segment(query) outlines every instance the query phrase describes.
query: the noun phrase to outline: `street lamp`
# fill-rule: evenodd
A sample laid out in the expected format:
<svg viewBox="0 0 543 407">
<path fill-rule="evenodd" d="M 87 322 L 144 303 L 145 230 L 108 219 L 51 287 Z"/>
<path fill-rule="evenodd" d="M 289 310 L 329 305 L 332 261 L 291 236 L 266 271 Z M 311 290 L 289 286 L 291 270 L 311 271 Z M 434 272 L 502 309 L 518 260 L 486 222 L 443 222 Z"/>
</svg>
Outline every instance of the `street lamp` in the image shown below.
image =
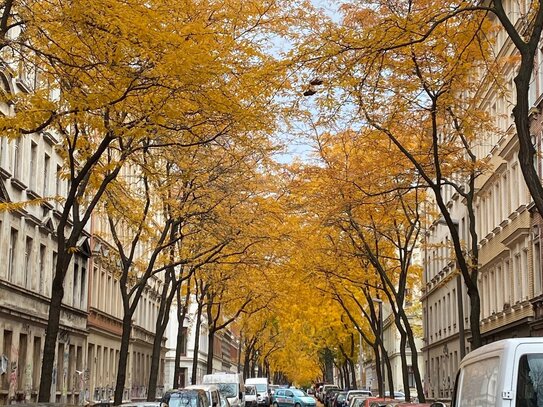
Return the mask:
<svg viewBox="0 0 543 407">
<path fill-rule="evenodd" d="M 385 389 L 385 366 L 384 357 L 385 359 L 384 350 L 384 346 L 383 323 L 383 312 L 382 308 L 383 302 L 380 298 L 372 298 L 372 302 L 378 303 L 379 311 L 379 335 L 382 346 L 382 351 L 383 349 L 381 360 L 381 365 L 382 387 L 382 392 L 381 397 L 384 397 Z"/>
</svg>

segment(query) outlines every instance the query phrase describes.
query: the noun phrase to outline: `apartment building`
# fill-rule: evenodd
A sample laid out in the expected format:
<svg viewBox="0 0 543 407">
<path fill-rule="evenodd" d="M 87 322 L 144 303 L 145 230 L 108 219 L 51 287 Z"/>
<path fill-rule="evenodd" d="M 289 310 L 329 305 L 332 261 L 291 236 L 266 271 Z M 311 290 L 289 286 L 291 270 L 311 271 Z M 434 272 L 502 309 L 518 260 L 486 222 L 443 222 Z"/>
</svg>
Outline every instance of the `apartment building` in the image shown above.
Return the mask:
<svg viewBox="0 0 543 407">
<path fill-rule="evenodd" d="M 56 226 L 62 209 L 60 201 L 48 200 L 25 206 L 13 211 L 0 211 L 0 324 L 0 404 L 37 400 L 52 279 L 57 257 Z M 107 399 L 112 395 L 115 383 L 120 342 L 122 309 L 116 272 L 100 260 L 108 257 L 109 245 L 90 233 L 93 227 L 89 226 L 81 238 L 65 279 L 65 289 L 51 391 L 51 400 L 75 404 L 86 401 Z M 10 140 L 0 136 L 0 203 L 21 202 L 53 196 L 66 196 L 67 183 L 59 176 L 63 163 L 55 148 L 59 141 L 53 134 L 42 132 Z M 154 335 L 154 322 L 158 313 L 160 280 L 155 278 L 149 284 L 137 309 L 131 339 L 126 398 L 140 399 L 145 397 Z M 18 77 L 11 76 L 12 70 L 0 70 L 0 85 L 5 93 L 29 92 L 31 87 Z M 14 105 L 0 104 L 1 114 L 8 115 L 13 113 Z M 163 385 L 163 362 L 159 378 L 159 395 Z"/>
<path fill-rule="evenodd" d="M 479 274 L 478 285 L 481 301 L 480 325 L 483 343 L 489 343 L 504 338 L 539 335 L 543 333 L 538 309 L 542 299 L 540 217 L 532 211 L 533 205 L 521 172 L 517 156 L 519 148 L 511 112 L 515 95 L 514 83 L 515 65 L 514 58 L 509 58 L 509 63 L 504 66 L 502 73 L 506 91 L 497 88 L 484 79 L 477 95 L 481 107 L 490 114 L 497 131 L 481 135 L 474 151 L 479 159 L 485 159 L 490 169 L 476 180 L 475 216 L 479 251 Z M 424 283 L 426 288 L 423 297 L 425 342 L 424 355 L 428 374 L 425 386 L 429 397 L 436 399 L 449 399 L 460 357 L 470 351 L 469 304 L 464 283 L 457 273 L 453 255 L 448 246 L 448 230 L 439 219 L 432 219 L 425 236 L 426 244 Z M 539 116 L 543 81 L 543 55 L 541 49 L 538 53 L 531 89 L 532 127 L 535 142 L 541 152 L 541 120 Z M 463 241 L 469 243 L 467 211 L 457 193 L 449 195 L 449 206 Z M 497 58 L 507 58 L 515 53 L 513 45 L 503 30 L 496 32 L 494 51 Z M 524 2 L 505 2 L 505 9 L 513 16 L 521 15 Z"/>
<path fill-rule="evenodd" d="M 38 388 L 52 278 L 57 258 L 55 232 L 60 207 L 58 203 L 44 202 L 26 206 L 15 211 L 0 211 L 0 273 L 0 355 L 2 359 L 0 381 L 0 405 L 12 400 L 21 401 L 35 399 Z M 57 175 L 63 163 L 55 150 L 57 141 L 52 134 L 40 133 L 9 140 L 0 137 L 0 202 L 21 202 L 66 193 L 66 184 Z M 87 234 L 80 239 L 77 252 L 70 265 L 65 282 L 65 295 L 61 319 L 55 366 L 55 374 L 51 391 L 52 399 L 73 402 L 77 400 L 80 388 L 77 371 L 83 371 L 85 366 L 87 306 L 88 259 L 91 254 Z M 29 91 L 25 83 L 2 72 L 1 90 L 11 93 Z M 12 113 L 13 105 L 1 104 L 2 114 L 8 115 Z"/>
</svg>

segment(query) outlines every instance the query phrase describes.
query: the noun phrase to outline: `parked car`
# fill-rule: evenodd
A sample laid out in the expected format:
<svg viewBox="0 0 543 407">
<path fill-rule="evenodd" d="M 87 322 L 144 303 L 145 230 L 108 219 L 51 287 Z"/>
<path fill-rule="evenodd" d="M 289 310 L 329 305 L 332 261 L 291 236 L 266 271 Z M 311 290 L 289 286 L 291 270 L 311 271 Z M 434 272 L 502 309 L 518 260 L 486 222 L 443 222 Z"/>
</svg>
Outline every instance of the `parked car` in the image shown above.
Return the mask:
<svg viewBox="0 0 543 407">
<path fill-rule="evenodd" d="M 270 384 L 269 387 L 270 392 L 271 396 L 273 396 L 276 390 L 280 388 L 280 386 L 278 385 Z"/>
<path fill-rule="evenodd" d="M 203 375 L 203 384 L 215 384 L 218 388 L 220 393 L 222 393 L 228 400 L 232 407 L 245 407 L 243 374 L 234 373 L 215 373 Z"/>
<path fill-rule="evenodd" d="M 161 405 L 164 404 L 169 407 L 208 407 L 209 403 L 207 395 L 204 390 L 196 389 L 181 389 L 177 390 L 171 390 L 165 393 L 161 400 Z"/>
<path fill-rule="evenodd" d="M 162 402 L 158 401 L 154 402 L 144 401 L 138 401 L 140 402 L 134 401 L 136 402 L 132 402 L 122 403 L 121 407 L 160 407 Z"/>
<path fill-rule="evenodd" d="M 318 399 L 323 403 L 325 402 L 325 396 L 327 391 L 331 389 L 335 389 L 339 390 L 338 386 L 333 384 L 323 384 L 318 395 L 319 395 Z"/>
<path fill-rule="evenodd" d="M 272 402 L 273 407 L 316 407 L 316 403 L 315 399 L 309 396 L 301 390 L 295 389 L 277 389 L 273 397 Z"/>
<path fill-rule="evenodd" d="M 248 407 L 257 407 L 257 393 L 256 386 L 248 384 L 246 384 L 245 387 L 245 406 Z"/>
<path fill-rule="evenodd" d="M 365 398 L 361 397 L 353 397 L 350 403 L 349 407 L 363 407 L 363 405 Z"/>
<path fill-rule="evenodd" d="M 323 398 L 324 398 L 323 404 L 327 407 L 331 407 L 331 400 L 335 395 L 335 394 L 339 393 L 340 390 L 337 388 L 329 388 L 325 393 Z"/>
<path fill-rule="evenodd" d="M 379 397 L 369 397 L 362 400 L 360 407 L 398 407 L 400 403 L 404 403 L 401 401 L 384 397 L 385 398 Z"/>
<path fill-rule="evenodd" d="M 348 392 L 346 391 L 338 391 L 333 397 L 331 403 L 331 407 L 346 407 L 346 397 Z"/>
<path fill-rule="evenodd" d="M 398 391 L 394 391 L 394 399 L 397 400 L 405 401 L 405 394 L 402 392 Z M 390 397 L 390 393 L 389 391 L 385 391 L 385 397 Z"/>
<path fill-rule="evenodd" d="M 267 377 L 256 377 L 254 378 L 247 378 L 244 384 L 250 384 L 255 386 L 257 391 L 257 402 L 259 406 L 268 407 L 270 406 L 270 393 L 268 379 Z"/>
<path fill-rule="evenodd" d="M 347 398 L 347 404 L 348 406 L 352 398 L 356 396 L 365 397 L 372 397 L 372 392 L 369 390 L 349 390 L 347 393 L 346 400 Z"/>
<path fill-rule="evenodd" d="M 221 402 L 220 401 L 220 394 L 219 390 L 217 386 L 212 384 L 192 385 L 185 387 L 185 389 L 197 389 L 205 391 L 207 395 L 209 404 L 208 407 L 220 407 Z"/>
</svg>

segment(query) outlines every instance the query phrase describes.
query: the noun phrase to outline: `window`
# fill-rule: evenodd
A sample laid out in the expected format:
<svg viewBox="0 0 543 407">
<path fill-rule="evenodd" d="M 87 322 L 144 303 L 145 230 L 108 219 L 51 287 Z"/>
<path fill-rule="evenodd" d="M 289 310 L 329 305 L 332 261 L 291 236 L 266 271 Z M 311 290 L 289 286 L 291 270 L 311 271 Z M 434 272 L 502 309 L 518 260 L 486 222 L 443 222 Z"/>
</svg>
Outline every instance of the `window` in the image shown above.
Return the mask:
<svg viewBox="0 0 543 407">
<path fill-rule="evenodd" d="M 45 286 L 44 288 L 45 280 L 45 273 L 46 267 L 45 269 L 46 255 L 46 246 L 42 244 L 40 246 L 39 261 L 39 265 L 38 292 L 43 293 L 45 292 Z"/>
<path fill-rule="evenodd" d="M 79 274 L 79 265 L 76 260 L 74 263 L 73 283 L 72 292 L 72 298 L 73 302 L 72 303 L 75 308 L 77 306 L 79 301 L 78 297 L 79 289 L 79 280 L 78 282 Z"/>
<path fill-rule="evenodd" d="M 56 252 L 53 252 L 53 259 L 52 270 L 53 276 L 55 275 L 56 271 L 57 260 L 58 256 Z M 47 287 L 47 291 L 45 295 L 48 296 L 49 294 L 49 290 Z M 51 280 L 52 282 L 52 277 Z"/>
<path fill-rule="evenodd" d="M 516 394 L 516 406 L 536 407 L 537 406 L 543 405 L 543 354 L 532 354 L 528 355 L 523 355 L 520 359 L 517 379 Z"/>
<path fill-rule="evenodd" d="M 16 178 L 20 179 L 21 177 L 21 169 L 20 167 L 21 163 L 21 159 L 20 155 L 22 150 L 21 142 L 21 138 L 20 137 L 14 140 L 14 146 L 13 166 L 13 170 Z"/>
<path fill-rule="evenodd" d="M 11 355 L 12 348 L 12 344 L 13 332 L 4 328 L 3 335 L 3 347 L 2 354 L 7 356 L 9 363 L 13 362 L 12 361 L 12 353 Z M 9 386 L 9 379 L 8 374 L 0 375 L 0 379 L 1 389 L 8 390 Z"/>
<path fill-rule="evenodd" d="M 13 281 L 13 279 L 15 268 L 16 257 L 17 249 L 18 231 L 12 227 L 11 230 L 8 257 L 8 272 L 7 281 Z"/>
<path fill-rule="evenodd" d="M 411 388 L 415 388 L 416 386 L 414 371 L 412 367 L 413 366 L 408 366 L 408 377 L 409 387 Z"/>
<path fill-rule="evenodd" d="M 498 379 L 499 361 L 499 357 L 493 357 L 467 365 L 460 373 L 458 395 L 457 399 L 459 407 L 468 407 L 474 405 L 480 407 L 492 407 L 496 405 L 498 394 L 498 388 L 497 383 Z"/>
<path fill-rule="evenodd" d="M 40 375 L 42 357 L 41 356 L 41 337 L 37 336 L 34 336 L 33 353 L 33 358 L 32 381 L 32 388 L 35 392 L 38 390 Z"/>
<path fill-rule="evenodd" d="M 38 179 L 37 174 L 37 144 L 33 142 L 31 142 L 31 146 L 30 167 L 30 175 L 29 179 L 30 187 L 31 190 L 36 191 L 36 180 Z"/>
<path fill-rule="evenodd" d="M 534 260 L 534 293 L 536 296 L 542 294 L 541 274 L 542 270 L 541 269 L 541 258 L 540 241 L 536 240 L 534 243 L 533 262 Z"/>
<path fill-rule="evenodd" d="M 33 239 L 27 236 L 26 239 L 25 251 L 24 264 L 24 273 L 25 271 L 24 280 L 24 287 L 30 288 L 32 281 L 32 259 L 33 243 Z"/>
<path fill-rule="evenodd" d="M 523 288 L 522 290 L 523 273 L 521 268 L 520 253 L 518 253 L 514 256 L 513 263 L 513 274 L 515 277 L 515 291 L 514 298 L 517 302 L 522 300 Z"/>
<path fill-rule="evenodd" d="M 510 182 L 512 182 L 511 193 L 512 191 L 511 197 L 512 211 L 517 209 L 519 205 L 519 199 L 518 190 L 516 191 L 515 185 L 518 179 L 518 165 L 516 162 L 512 167 L 512 171 L 511 178 Z"/>
<path fill-rule="evenodd" d="M 49 192 L 48 186 L 50 167 L 50 159 L 49 155 L 46 154 L 44 160 L 44 165 L 43 186 L 43 196 L 45 197 L 47 196 Z"/>
<path fill-rule="evenodd" d="M 25 374 L 25 369 L 27 362 L 28 334 L 19 333 L 19 344 L 17 356 L 17 366 L 19 367 L 17 370 L 17 379 L 18 389 L 24 389 L 26 386 L 26 381 L 27 379 Z"/>
<path fill-rule="evenodd" d="M 7 169 L 8 168 L 7 161 L 5 157 L 6 145 L 6 137 L 0 137 L 0 167 L 6 168 Z"/>
<path fill-rule="evenodd" d="M 81 273 L 80 292 L 80 305 L 82 308 L 86 306 L 85 302 L 86 282 L 86 269 L 85 267 L 81 267 Z"/>
<path fill-rule="evenodd" d="M 504 299 L 506 304 L 512 305 L 512 300 L 511 296 L 512 290 L 511 291 L 510 269 L 510 261 L 506 260 L 504 264 L 503 272 L 504 274 Z"/>
<path fill-rule="evenodd" d="M 521 252 L 521 258 L 520 260 L 521 264 L 521 268 L 520 273 L 522 277 L 522 289 L 521 296 L 522 294 L 521 300 L 527 299 L 529 294 L 528 261 L 528 250 L 524 247 Z"/>
<path fill-rule="evenodd" d="M 60 165 L 57 165 L 56 172 L 56 178 L 55 191 L 55 195 L 60 196 L 62 193 L 61 188 L 61 184 L 62 180 L 61 177 L 61 173 L 62 169 Z"/>
<path fill-rule="evenodd" d="M 181 330 L 181 338 L 180 351 L 182 356 L 186 356 L 187 352 L 187 327 L 182 327 Z"/>
</svg>

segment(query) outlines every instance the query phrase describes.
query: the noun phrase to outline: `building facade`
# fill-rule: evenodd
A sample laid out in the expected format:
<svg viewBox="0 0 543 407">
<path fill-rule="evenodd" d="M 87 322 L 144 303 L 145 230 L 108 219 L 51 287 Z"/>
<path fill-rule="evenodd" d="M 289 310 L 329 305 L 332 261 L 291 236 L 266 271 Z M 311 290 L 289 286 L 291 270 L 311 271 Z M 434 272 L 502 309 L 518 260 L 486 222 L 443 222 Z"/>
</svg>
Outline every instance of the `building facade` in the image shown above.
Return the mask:
<svg viewBox="0 0 543 407">
<path fill-rule="evenodd" d="M 41 198 L 66 196 L 67 184 L 60 175 L 64 163 L 56 148 L 59 142 L 53 134 L 42 132 L 10 140 L 0 136 L 0 204 L 35 201 L 11 211 L 0 210 L 0 273 L 0 404 L 37 400 L 48 313 L 51 285 L 57 258 L 56 227 L 62 208 L 61 200 L 45 200 Z M 74 404 L 111 398 L 114 389 L 120 342 L 122 310 L 117 278 L 113 270 L 101 266 L 100 258 L 104 257 L 107 245 L 103 242 L 99 243 L 88 227 L 79 241 L 64 282 L 65 291 L 55 358 L 54 373 L 51 391 L 51 401 Z M 158 302 L 158 281 L 152 281 L 145 292 L 138 308 L 131 340 L 126 399 L 145 398 Z M 0 85 L 5 93 L 29 92 L 30 86 L 19 78 L 11 76 L 12 71 L 6 69 L 0 72 Z M 14 105 L 0 103 L 0 112 L 5 115 L 13 114 Z M 163 387 L 163 362 L 158 389 Z"/>
<path fill-rule="evenodd" d="M 481 302 L 480 325 L 483 344 L 506 338 L 528 336 L 539 336 L 543 334 L 541 317 L 542 293 L 541 246 L 541 218 L 535 211 L 518 162 L 519 147 L 511 111 L 515 99 L 514 78 L 516 69 L 515 48 L 503 29 L 496 33 L 494 52 L 496 58 L 507 60 L 502 69 L 503 87 L 499 87 L 483 77 L 477 96 L 481 106 L 489 115 L 496 130 L 480 136 L 474 151 L 478 159 L 485 161 L 489 169 L 476 179 L 475 214 L 479 253 L 479 269 L 478 286 Z M 425 237 L 425 269 L 424 276 L 425 290 L 422 298 L 424 313 L 424 357 L 427 370 L 427 396 L 432 399 L 449 399 L 457 369 L 462 356 L 470 351 L 469 304 L 465 285 L 457 272 L 453 253 L 449 250 L 447 228 L 437 219 L 431 219 Z M 541 175 L 541 129 L 540 106 L 543 95 L 543 51 L 538 49 L 530 91 L 532 131 L 539 156 L 536 164 Z M 457 223 L 462 240 L 470 247 L 465 203 L 455 194 L 450 194 L 449 201 L 452 217 Z M 522 16 L 524 2 L 507 1 L 503 4 L 510 16 Z"/>
</svg>

